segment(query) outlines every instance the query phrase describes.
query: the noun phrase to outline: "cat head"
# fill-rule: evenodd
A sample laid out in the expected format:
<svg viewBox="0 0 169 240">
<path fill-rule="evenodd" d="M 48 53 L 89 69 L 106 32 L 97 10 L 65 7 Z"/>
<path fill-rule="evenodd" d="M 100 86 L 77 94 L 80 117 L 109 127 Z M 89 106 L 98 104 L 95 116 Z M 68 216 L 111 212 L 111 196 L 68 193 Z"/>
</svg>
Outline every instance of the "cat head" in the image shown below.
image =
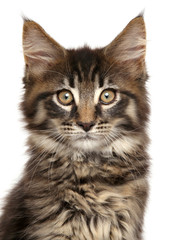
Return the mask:
<svg viewBox="0 0 169 240">
<path fill-rule="evenodd" d="M 141 136 L 147 119 L 148 111 L 145 86 L 145 82 L 147 78 L 145 63 L 146 41 L 146 34 L 144 21 L 142 15 L 131 21 L 125 28 L 110 44 L 105 47 L 96 49 L 91 49 L 87 46 L 77 49 L 66 49 L 59 44 L 48 35 L 35 21 L 25 20 L 23 30 L 23 49 L 26 66 L 24 79 L 25 93 L 22 108 L 28 126 L 39 145 L 49 146 L 53 149 L 57 148 L 58 144 L 62 145 L 66 148 L 75 149 L 86 152 L 91 151 L 98 152 L 105 148 L 114 149 L 127 152 L 135 148 L 135 145 L 140 143 Z"/>
</svg>

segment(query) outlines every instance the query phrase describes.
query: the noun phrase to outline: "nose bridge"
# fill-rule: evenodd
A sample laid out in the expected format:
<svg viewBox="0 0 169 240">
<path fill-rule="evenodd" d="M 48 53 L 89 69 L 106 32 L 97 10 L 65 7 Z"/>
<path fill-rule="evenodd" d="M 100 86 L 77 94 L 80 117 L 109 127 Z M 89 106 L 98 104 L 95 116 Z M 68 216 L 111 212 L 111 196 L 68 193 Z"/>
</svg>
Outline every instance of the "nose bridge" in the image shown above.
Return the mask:
<svg viewBox="0 0 169 240">
<path fill-rule="evenodd" d="M 94 101 L 93 103 L 92 99 L 87 99 L 89 100 L 86 100 L 80 104 L 78 111 L 79 115 L 78 113 L 78 121 L 85 123 L 93 122 L 95 119 L 95 110 Z"/>
<path fill-rule="evenodd" d="M 78 121 L 84 123 L 89 123 L 94 121 L 95 119 L 95 113 L 94 96 L 94 87 L 93 82 L 89 81 L 85 80 L 87 81 L 83 81 L 80 85 L 80 100 L 78 108 Z"/>
</svg>

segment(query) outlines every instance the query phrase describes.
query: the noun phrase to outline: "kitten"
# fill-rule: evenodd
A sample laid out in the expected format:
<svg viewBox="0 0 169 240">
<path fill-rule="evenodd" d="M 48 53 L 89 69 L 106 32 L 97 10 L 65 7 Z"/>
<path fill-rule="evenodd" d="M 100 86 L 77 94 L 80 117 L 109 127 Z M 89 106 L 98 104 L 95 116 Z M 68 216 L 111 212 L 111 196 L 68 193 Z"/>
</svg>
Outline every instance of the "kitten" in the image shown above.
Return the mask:
<svg viewBox="0 0 169 240">
<path fill-rule="evenodd" d="M 122 32 L 106 47 L 93 50 L 86 46 L 77 50 L 64 48 L 56 42 L 36 23 L 25 19 L 23 30 L 23 47 L 26 66 L 24 80 L 25 93 L 21 106 L 30 135 L 28 141 L 30 158 L 27 164 L 22 178 L 7 199 L 0 225 L 0 240 L 109 240 L 142 240 L 142 232 L 143 218 L 148 192 L 147 178 L 149 162 L 146 150 L 148 142 L 146 131 L 146 126 L 149 110 L 145 85 L 147 77 L 145 64 L 146 34 L 144 21 L 142 16 L 138 16 L 130 22 Z"/>
</svg>

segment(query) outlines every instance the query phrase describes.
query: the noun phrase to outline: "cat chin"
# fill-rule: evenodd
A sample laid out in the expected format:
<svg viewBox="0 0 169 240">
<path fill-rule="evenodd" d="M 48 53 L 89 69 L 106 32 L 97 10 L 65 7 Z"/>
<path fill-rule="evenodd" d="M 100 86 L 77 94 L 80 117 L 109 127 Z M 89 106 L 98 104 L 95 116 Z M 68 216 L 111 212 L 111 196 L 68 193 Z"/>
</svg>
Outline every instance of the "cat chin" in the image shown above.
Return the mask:
<svg viewBox="0 0 169 240">
<path fill-rule="evenodd" d="M 102 142 L 100 141 L 88 139 L 83 139 L 73 142 L 73 147 L 81 151 L 90 152 L 100 152 L 102 147 Z"/>
</svg>

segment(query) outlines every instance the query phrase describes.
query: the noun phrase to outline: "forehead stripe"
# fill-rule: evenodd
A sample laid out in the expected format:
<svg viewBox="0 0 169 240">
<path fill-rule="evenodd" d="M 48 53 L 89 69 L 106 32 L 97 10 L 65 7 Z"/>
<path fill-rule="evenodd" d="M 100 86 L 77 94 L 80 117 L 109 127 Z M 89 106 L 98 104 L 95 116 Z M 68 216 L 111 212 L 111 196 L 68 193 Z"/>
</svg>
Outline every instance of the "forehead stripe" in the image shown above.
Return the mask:
<svg viewBox="0 0 169 240">
<path fill-rule="evenodd" d="M 70 75 L 68 79 L 69 85 L 71 88 L 75 88 L 74 80 L 74 76 L 72 75 Z"/>
</svg>

